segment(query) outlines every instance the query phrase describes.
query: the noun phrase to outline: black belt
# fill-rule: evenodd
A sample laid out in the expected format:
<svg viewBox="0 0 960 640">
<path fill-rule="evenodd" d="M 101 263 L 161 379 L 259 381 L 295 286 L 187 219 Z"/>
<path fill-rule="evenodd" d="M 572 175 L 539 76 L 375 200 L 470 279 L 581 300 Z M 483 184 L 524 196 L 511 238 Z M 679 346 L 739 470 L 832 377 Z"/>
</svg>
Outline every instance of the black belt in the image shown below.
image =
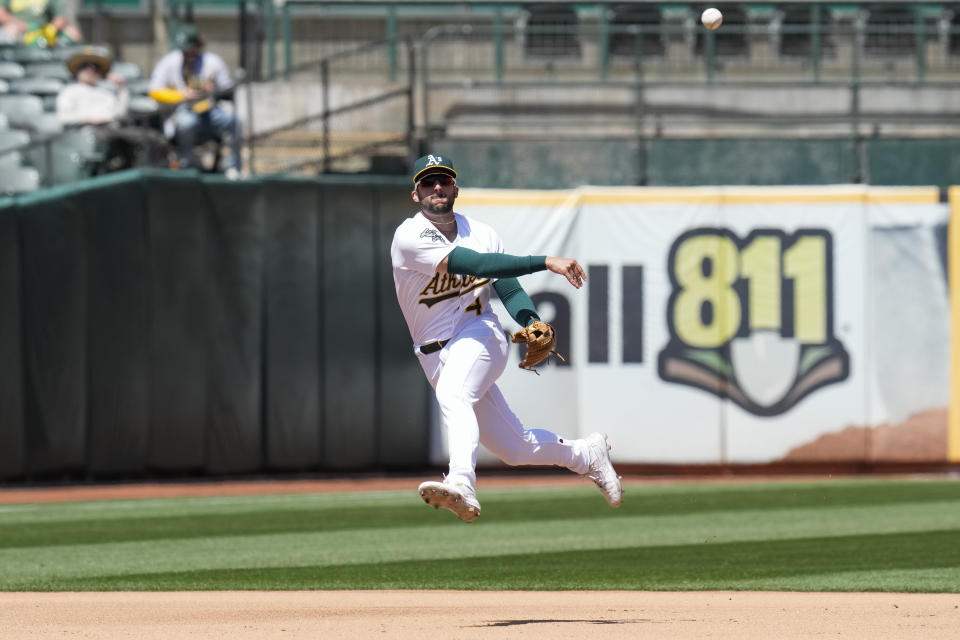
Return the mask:
<svg viewBox="0 0 960 640">
<path fill-rule="evenodd" d="M 422 354 L 427 355 L 439 351 L 449 342 L 449 338 L 448 340 L 437 341 L 421 345 L 419 349 Z"/>
</svg>

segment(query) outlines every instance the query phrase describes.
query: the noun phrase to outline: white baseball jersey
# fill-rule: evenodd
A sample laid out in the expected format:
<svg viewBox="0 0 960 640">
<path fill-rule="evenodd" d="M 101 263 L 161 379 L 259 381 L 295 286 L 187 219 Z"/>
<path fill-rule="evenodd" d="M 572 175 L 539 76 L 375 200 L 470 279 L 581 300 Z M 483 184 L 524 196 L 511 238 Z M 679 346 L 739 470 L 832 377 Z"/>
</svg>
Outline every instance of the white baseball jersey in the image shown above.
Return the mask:
<svg viewBox="0 0 960 640">
<path fill-rule="evenodd" d="M 396 230 L 391 247 L 393 273 L 398 300 L 415 346 L 454 337 L 473 321 L 479 319 L 500 325 L 490 306 L 490 292 L 495 279 L 439 273 L 436 266 L 458 245 L 482 253 L 503 253 L 502 241 L 492 227 L 456 213 L 458 235 L 453 242 L 448 241 L 421 212 L 403 222 Z"/>
<path fill-rule="evenodd" d="M 477 451 L 480 443 L 510 465 L 530 464 L 563 466 L 583 475 L 590 469 L 590 452 L 584 441 L 565 439 L 545 429 L 526 429 L 510 408 L 495 382 L 503 372 L 507 363 L 510 343 L 490 305 L 491 288 L 495 279 L 437 273 L 437 266 L 457 245 L 483 253 L 503 253 L 501 238 L 490 226 L 455 213 L 458 235 L 452 243 L 437 230 L 423 214 L 419 212 L 398 226 L 393 239 L 391 253 L 397 297 L 414 343 L 415 352 L 428 381 L 434 389 L 438 406 L 446 428 L 450 461 L 445 483 L 462 486 L 472 495 L 475 488 Z M 420 345 L 450 339 L 445 348 L 425 354 L 419 350 Z"/>
</svg>

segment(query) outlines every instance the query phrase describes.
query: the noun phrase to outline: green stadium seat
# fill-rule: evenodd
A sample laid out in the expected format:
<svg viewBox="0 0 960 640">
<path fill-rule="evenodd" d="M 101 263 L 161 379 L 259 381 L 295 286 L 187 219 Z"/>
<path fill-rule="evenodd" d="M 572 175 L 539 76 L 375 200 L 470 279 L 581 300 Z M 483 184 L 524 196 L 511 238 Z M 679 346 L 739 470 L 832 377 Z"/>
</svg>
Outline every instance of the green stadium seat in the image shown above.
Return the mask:
<svg viewBox="0 0 960 640">
<path fill-rule="evenodd" d="M 742 6 L 735 4 L 711 4 L 702 6 L 703 10 L 708 6 L 714 6 L 722 12 L 724 28 L 714 31 L 715 53 L 717 57 L 745 57 L 748 53 L 748 40 L 745 32 L 747 23 L 747 12 Z M 695 52 L 704 53 L 705 30 L 701 28 L 696 31 L 696 36 Z"/>
<path fill-rule="evenodd" d="M 148 78 L 139 78 L 137 79 L 129 80 L 126 84 L 131 96 L 138 95 L 147 95 L 149 91 L 150 79 Z"/>
<path fill-rule="evenodd" d="M 24 64 L 30 63 L 51 61 L 59 59 L 51 49 L 43 49 L 33 46 L 16 46 L 9 51 L 7 59 Z"/>
<path fill-rule="evenodd" d="M 48 78 L 58 79 L 62 81 L 72 81 L 72 76 L 63 61 L 53 61 L 51 62 L 42 62 L 28 63 L 23 65 L 27 77 Z"/>
<path fill-rule="evenodd" d="M 30 192 L 35 190 L 39 187 L 40 181 L 39 173 L 35 168 L 29 167 L 16 167 L 0 172 L 0 193 L 7 194 L 13 194 Z"/>
<path fill-rule="evenodd" d="M 55 78 L 47 77 L 27 77 L 8 81 L 11 91 L 16 93 L 31 94 L 38 96 L 56 96 L 64 86 L 64 81 Z"/>
<path fill-rule="evenodd" d="M 0 62 L 0 79 L 9 80 L 23 78 L 25 75 L 25 68 L 19 63 L 5 60 Z"/>
<path fill-rule="evenodd" d="M 159 112 L 159 105 L 155 99 L 145 95 L 131 95 L 128 110 L 132 117 L 138 118 L 155 114 Z"/>
<path fill-rule="evenodd" d="M 21 168 L 22 164 L 22 154 L 18 151 L 4 151 L 0 148 L 0 171 L 8 171 Z"/>
<path fill-rule="evenodd" d="M 0 151 L 5 151 L 19 147 L 27 144 L 30 140 L 29 134 L 23 131 L 6 129 L 0 130 Z"/>
<path fill-rule="evenodd" d="M 813 56 L 811 32 L 815 17 L 812 3 L 788 3 L 776 6 L 781 16 L 778 54 L 785 57 L 802 58 L 809 58 Z M 832 39 L 826 36 L 829 15 L 827 11 L 821 11 L 818 25 L 820 36 L 820 55 L 835 55 L 835 47 Z"/>
<path fill-rule="evenodd" d="M 43 112 L 34 122 L 32 129 L 33 135 L 46 136 L 51 136 L 59 134 L 64 130 L 64 126 L 60 121 L 56 113 L 50 112 Z"/>
<path fill-rule="evenodd" d="M 532 3 L 524 6 L 524 54 L 531 57 L 547 58 L 579 57 L 581 52 L 579 39 L 576 32 L 578 21 L 576 9 L 573 5 L 554 3 Z"/>
<path fill-rule="evenodd" d="M 878 57 L 903 56 L 915 54 L 916 49 L 915 14 L 911 7 L 898 4 L 871 3 L 863 6 L 867 17 L 865 41 L 864 46 L 867 55 Z"/>
<path fill-rule="evenodd" d="M 0 96 L 0 113 L 4 113 L 7 117 L 11 126 L 29 128 L 32 121 L 39 117 L 44 111 L 43 100 L 38 96 L 27 94 L 6 94 Z"/>
<path fill-rule="evenodd" d="M 665 44 L 660 32 L 661 18 L 660 8 L 656 4 L 622 3 L 610 6 L 610 24 L 613 29 L 610 39 L 610 54 L 628 57 L 643 56 L 662 56 L 665 52 Z M 640 34 L 630 32 L 630 28 L 640 28 Z"/>
<path fill-rule="evenodd" d="M 678 50 L 684 55 L 692 54 L 695 41 L 695 24 L 699 24 L 699 18 L 695 16 L 693 8 L 689 4 L 676 3 L 660 4 L 660 21 L 665 30 L 664 35 L 665 44 L 670 49 Z M 668 56 L 673 55 L 668 49 Z"/>
<path fill-rule="evenodd" d="M 956 56 L 960 55 L 960 4 L 954 4 L 951 9 L 947 9 L 948 17 L 947 15 L 948 25 L 949 43 L 948 48 L 951 55 Z"/>
<path fill-rule="evenodd" d="M 25 154 L 29 164 L 40 171 L 44 185 L 55 185 L 73 182 L 87 178 L 93 175 L 95 167 L 103 160 L 103 154 L 94 132 L 88 125 L 83 127 L 66 129 L 48 144 L 39 144 L 29 149 Z M 44 138 L 38 135 L 37 140 Z"/>
<path fill-rule="evenodd" d="M 22 152 L 15 149 L 29 142 L 29 137 L 24 132 L 16 131 L 0 131 L 0 171 L 4 171 L 22 167 Z"/>
<path fill-rule="evenodd" d="M 110 72 L 117 74 L 122 77 L 127 82 L 128 82 L 142 78 L 143 74 L 141 68 L 135 63 L 127 61 L 115 61 L 111 67 Z"/>
</svg>

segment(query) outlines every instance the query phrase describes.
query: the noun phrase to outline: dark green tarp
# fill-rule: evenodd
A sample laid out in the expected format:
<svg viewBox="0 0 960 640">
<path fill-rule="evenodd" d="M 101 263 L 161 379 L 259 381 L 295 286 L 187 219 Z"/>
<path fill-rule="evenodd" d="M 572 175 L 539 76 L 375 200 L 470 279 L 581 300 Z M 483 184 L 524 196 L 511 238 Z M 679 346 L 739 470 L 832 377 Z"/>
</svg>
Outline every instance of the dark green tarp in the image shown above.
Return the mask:
<svg viewBox="0 0 960 640">
<path fill-rule="evenodd" d="M 393 291 L 388 248 L 395 226 L 414 211 L 405 179 L 370 176 L 333 177 L 325 180 L 278 178 L 234 182 L 189 172 L 147 171 L 125 173 L 0 201 L 0 400 L 0 478 L 85 477 L 133 477 L 158 474 L 229 475 L 285 471 L 360 471 L 421 468 L 428 464 L 429 396 Z"/>
</svg>

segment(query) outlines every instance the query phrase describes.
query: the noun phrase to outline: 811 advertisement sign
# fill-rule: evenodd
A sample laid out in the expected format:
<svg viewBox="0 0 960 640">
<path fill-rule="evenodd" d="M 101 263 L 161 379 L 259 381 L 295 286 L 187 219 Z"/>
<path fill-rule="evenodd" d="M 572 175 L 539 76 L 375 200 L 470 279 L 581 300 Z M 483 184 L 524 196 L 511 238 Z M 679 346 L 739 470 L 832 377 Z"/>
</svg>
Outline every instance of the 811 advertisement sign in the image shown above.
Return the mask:
<svg viewBox="0 0 960 640">
<path fill-rule="evenodd" d="M 731 401 L 756 416 L 782 415 L 818 388 L 845 380 L 849 374 L 849 355 L 834 333 L 832 236 L 826 229 L 801 229 L 790 234 L 778 229 L 755 229 L 743 238 L 724 228 L 706 227 L 686 231 L 673 242 L 666 261 L 671 287 L 665 310 L 669 340 L 657 356 L 657 373 L 662 380 L 694 387 Z M 620 360 L 624 364 L 644 364 L 644 269 L 642 265 L 620 266 L 622 342 Z M 594 365 L 609 362 L 609 266 L 591 263 L 588 269 L 587 360 Z M 535 305 L 553 310 L 549 319 L 558 329 L 558 352 L 571 355 L 570 336 L 574 334 L 570 302 L 564 294 L 540 291 L 531 295 Z M 560 366 L 570 366 L 574 359 L 569 356 Z"/>
<path fill-rule="evenodd" d="M 825 229 L 802 229 L 789 234 L 777 229 L 756 229 L 744 238 L 722 228 L 698 228 L 683 233 L 670 248 L 668 262 L 671 290 L 666 311 L 670 340 L 657 359 L 660 379 L 696 387 L 731 400 L 748 412 L 764 417 L 782 414 L 818 388 L 847 379 L 849 372 L 849 355 L 834 334 L 832 235 Z"/>
</svg>

